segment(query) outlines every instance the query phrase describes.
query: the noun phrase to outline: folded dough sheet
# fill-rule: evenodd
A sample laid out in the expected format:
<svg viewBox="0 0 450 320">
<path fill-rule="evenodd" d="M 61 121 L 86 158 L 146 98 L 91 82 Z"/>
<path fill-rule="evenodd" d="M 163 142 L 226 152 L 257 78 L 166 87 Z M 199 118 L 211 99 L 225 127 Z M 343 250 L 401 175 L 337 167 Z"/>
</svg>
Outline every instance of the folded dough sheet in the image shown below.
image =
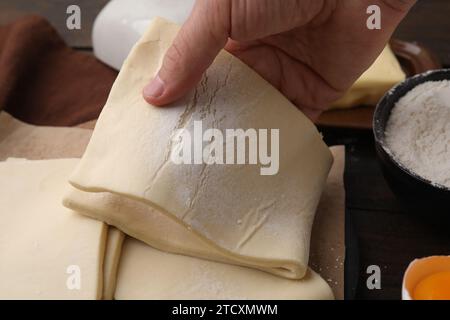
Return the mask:
<svg viewBox="0 0 450 320">
<path fill-rule="evenodd" d="M 156 108 L 147 104 L 142 97 L 142 89 L 157 72 L 165 53 L 180 27 L 157 17 L 133 49 L 123 66 L 97 123 L 91 140 L 83 157 L 70 178 L 73 187 L 65 198 L 64 204 L 68 207 L 117 227 L 127 234 L 160 250 L 260 269 L 286 278 L 301 279 L 307 272 L 311 229 L 319 199 L 332 163 L 332 156 L 315 126 L 278 91 L 243 63 L 226 52 L 221 52 L 195 89 L 185 98 L 166 108 Z M 215 128 L 223 132 L 227 129 L 279 129 L 279 172 L 274 175 L 261 175 L 259 165 L 176 164 L 170 159 L 176 147 L 178 130 L 183 129 L 194 135 L 194 121 L 201 121 L 204 129 Z"/>
<path fill-rule="evenodd" d="M 97 220 L 85 217 L 62 206 L 61 196 L 67 186 L 67 176 L 79 159 L 38 160 L 12 159 L 0 162 L 0 208 L 0 227 L 2 231 L 0 238 L 1 277 L 0 286 L 0 298 L 5 299 L 197 299 L 334 299 L 329 285 L 310 268 L 302 280 L 285 279 L 258 270 L 183 256 L 160 251 L 128 236 L 122 249 L 125 236 L 122 232 Z"/>
<path fill-rule="evenodd" d="M 79 159 L 33 160 L 15 159 L 0 163 L 1 188 L 0 201 L 3 209 L 0 213 L 0 227 L 2 231 L 0 251 L 1 265 L 0 298 L 5 299 L 197 299 L 333 299 L 333 294 L 327 283 L 312 270 L 308 270 L 305 277 L 300 280 L 284 279 L 258 270 L 183 256 L 160 251 L 128 236 L 122 250 L 122 243 L 125 237 L 122 232 L 95 219 L 90 219 L 63 207 L 60 200 L 65 188 L 67 176 Z M 79 287 L 70 286 L 78 280 Z"/>
<path fill-rule="evenodd" d="M 327 283 L 312 270 L 308 270 L 304 278 L 300 280 L 288 280 L 258 270 L 162 252 L 127 236 L 123 250 L 121 250 L 125 234 L 109 225 L 106 239 L 98 228 L 88 228 L 90 224 L 104 228 L 102 223 L 79 217 L 61 206 L 61 195 L 68 186 L 66 177 L 78 160 L 70 159 L 39 161 L 28 161 L 21 159 L 22 164 L 0 163 L 0 171 L 5 179 L 0 197 L 0 220 L 2 228 L 8 231 L 8 241 L 2 237 L 0 255 L 4 264 L 0 266 L 7 277 L 0 288 L 0 296 L 7 298 L 33 299 L 56 298 L 78 299 L 99 298 L 103 290 L 103 299 L 186 299 L 199 298 L 292 299 L 332 299 L 333 295 Z M 9 157 L 39 159 L 44 159 L 48 156 L 59 157 L 70 155 L 76 157 L 82 154 L 92 131 L 75 128 L 36 127 L 18 121 L 4 112 L 0 112 L 0 155 L 0 160 Z M 69 258 L 76 255 L 81 258 L 83 266 L 71 259 L 71 264 L 82 266 L 81 272 L 87 272 L 88 277 L 82 277 L 83 292 L 69 290 L 65 285 L 70 275 L 65 273 Z M 36 187 L 36 191 L 31 193 L 27 191 L 31 186 L 48 185 L 50 181 L 56 181 L 52 189 Z M 103 210 L 102 203 L 108 208 L 112 202 L 90 202 Z M 80 203 L 88 203 L 91 196 L 87 195 Z M 14 181 L 14 189 L 9 189 L 10 178 Z M 98 269 L 98 263 L 103 265 L 102 271 Z M 22 232 L 28 232 L 29 236 L 23 237 Z M 24 174 L 13 173 L 20 169 Z M 28 223 L 29 216 L 36 218 Z M 93 248 L 89 252 L 82 248 Z M 32 249 L 36 253 L 29 256 Z M 119 264 L 119 274 L 115 274 Z M 19 284 L 12 288 L 11 283 Z M 107 195 L 105 201 L 112 195 Z M 51 194 L 44 195 L 51 190 Z M 101 277 L 103 282 L 101 290 Z"/>
</svg>

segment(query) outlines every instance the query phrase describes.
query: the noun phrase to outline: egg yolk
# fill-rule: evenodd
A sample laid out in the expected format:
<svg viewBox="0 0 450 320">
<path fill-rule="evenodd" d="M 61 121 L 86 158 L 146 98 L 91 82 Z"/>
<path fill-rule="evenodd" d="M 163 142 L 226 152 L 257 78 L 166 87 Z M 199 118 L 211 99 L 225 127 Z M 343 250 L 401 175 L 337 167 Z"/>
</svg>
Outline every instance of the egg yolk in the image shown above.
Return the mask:
<svg viewBox="0 0 450 320">
<path fill-rule="evenodd" d="M 413 298 L 416 300 L 450 300 L 450 271 L 445 271 L 430 275 L 421 280 L 417 285 L 414 290 Z"/>
</svg>

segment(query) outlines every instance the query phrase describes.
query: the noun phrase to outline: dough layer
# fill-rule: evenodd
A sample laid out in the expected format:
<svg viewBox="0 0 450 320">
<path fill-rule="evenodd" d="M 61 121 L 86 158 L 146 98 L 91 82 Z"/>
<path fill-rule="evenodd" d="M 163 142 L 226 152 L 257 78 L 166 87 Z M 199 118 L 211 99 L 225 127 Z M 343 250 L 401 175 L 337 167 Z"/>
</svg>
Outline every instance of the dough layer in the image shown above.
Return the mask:
<svg viewBox="0 0 450 320">
<path fill-rule="evenodd" d="M 163 55 L 178 31 L 178 26 L 161 19 L 155 19 L 148 30 L 129 55 L 115 83 L 97 124 L 85 154 L 70 179 L 71 184 L 79 191 L 127 199 L 125 205 L 145 207 L 136 211 L 119 209 L 108 213 L 92 206 L 79 211 L 109 223 L 152 246 L 174 252 L 257 268 L 283 277 L 298 279 L 303 277 L 307 270 L 311 229 L 315 212 L 332 160 L 331 154 L 314 125 L 281 94 L 247 66 L 226 52 L 221 52 L 204 76 L 198 87 L 185 98 L 167 108 L 153 108 L 143 100 L 141 90 L 155 74 L 160 66 Z M 193 134 L 193 123 L 201 119 L 205 128 L 216 128 L 223 132 L 227 129 L 279 129 L 280 135 L 279 171 L 275 176 L 260 176 L 260 167 L 253 165 L 177 165 L 170 161 L 176 131 L 183 128 Z M 84 203 L 77 200 L 72 191 L 66 196 L 65 205 L 81 209 Z M 178 237 L 182 238 L 189 248 L 174 243 Z M 168 221 L 156 224 L 155 214 Z M 136 226 L 137 216 L 142 225 Z M 168 227 L 158 229 L 161 224 Z"/>
<path fill-rule="evenodd" d="M 106 225 L 99 221 L 82 216 L 62 206 L 61 201 L 63 193 L 67 186 L 67 177 L 78 161 L 77 159 L 34 161 L 16 159 L 0 163 L 0 299 L 100 299 L 102 294 L 102 271 L 106 237 Z M 67 285 L 73 275 L 77 276 L 79 270 L 80 288 Z"/>
<path fill-rule="evenodd" d="M 172 255 L 168 261 L 165 257 L 167 254 L 151 248 L 140 248 L 143 244 L 130 238 L 126 242 L 133 242 L 125 247 L 131 247 L 131 255 L 122 250 L 123 233 L 112 227 L 108 227 L 103 263 L 103 299 L 112 299 L 117 276 L 116 272 L 119 261 L 124 261 L 120 266 L 119 289 L 117 299 L 173 298 L 184 296 L 175 290 L 170 298 L 167 289 L 173 281 L 173 275 L 163 272 L 159 276 L 148 271 L 160 268 L 164 270 L 174 268 L 160 263 L 159 255 L 164 254 L 161 263 L 172 260 L 177 265 L 183 265 L 186 257 L 181 255 Z M 313 273 L 314 277 L 307 276 L 301 281 L 288 281 L 259 271 L 233 266 L 223 266 L 219 264 L 195 259 L 188 259 L 189 265 L 195 267 L 196 263 L 207 269 L 212 269 L 209 273 L 209 284 L 205 285 L 206 277 L 202 286 L 193 282 L 198 276 L 188 278 L 186 286 L 195 287 L 201 287 L 218 288 L 214 290 L 208 290 L 206 294 L 195 293 L 203 298 L 228 297 L 279 299 L 283 298 L 290 299 L 302 298 L 309 299 L 328 299 L 332 296 L 327 288 L 327 284 L 317 275 Z M 64 152 L 77 156 L 81 154 L 90 135 L 90 130 L 82 130 L 75 128 L 38 127 L 25 124 L 4 113 L 0 112 L 0 121 L 4 130 L 0 130 L 0 156 L 6 157 L 13 156 L 22 158 L 29 157 L 39 159 L 49 154 L 58 157 L 64 156 Z M 76 189 L 69 187 L 78 197 L 77 202 L 97 210 L 112 210 L 116 201 L 117 196 L 106 193 L 84 193 Z M 324 254 L 330 244 L 327 230 L 322 230 L 314 235 L 316 246 L 315 253 Z M 219 276 L 222 271 L 229 276 L 240 280 L 232 281 L 223 289 L 223 279 Z M 59 142 L 63 138 L 70 142 L 72 151 L 59 150 Z M 44 231 L 40 228 L 53 223 L 51 219 L 44 223 L 36 224 L 33 232 L 37 235 Z M 260 287 L 265 288 L 269 285 L 277 289 L 273 293 L 259 292 Z M 153 278 L 163 276 L 158 282 L 162 282 L 159 292 L 155 287 Z M 191 238 L 184 238 L 181 233 L 176 244 L 180 245 Z M 21 223 L 16 223 L 14 233 L 21 234 L 22 230 Z M 33 265 L 30 264 L 23 271 L 33 273 Z M 134 203 L 140 205 L 144 215 L 148 207 L 138 202 Z M 40 214 L 39 207 L 32 207 L 36 217 Z M 158 227 L 163 228 L 163 223 L 169 220 L 157 220 Z M 57 233 L 53 241 L 57 246 L 61 243 L 56 237 L 61 233 Z M 50 274 L 40 274 L 40 276 L 50 280 Z M 143 251 L 142 260 L 134 253 Z M 181 228 L 171 236 L 187 230 L 186 228 Z M 50 160 L 52 164 L 45 167 L 53 168 L 56 160 Z M 122 201 L 129 202 L 133 206 L 133 201 L 122 197 Z M 317 220 L 315 224 L 316 230 L 322 224 Z M 29 144 L 32 140 L 36 148 L 30 148 Z M 48 198 L 55 204 L 61 200 Z M 247 274 L 254 272 L 258 275 L 248 277 Z M 19 298 L 34 298 L 22 294 Z M 22 292 L 33 290 L 21 287 Z M 135 226 L 142 225 L 137 219 Z M 342 158 L 342 154 L 337 154 L 337 159 Z M 134 250 L 136 243 L 140 250 Z M 138 275 L 129 274 L 134 270 Z M 156 211 L 154 219 L 159 219 Z M 158 266 L 154 269 L 150 267 L 154 264 Z M 121 204 L 123 211 L 128 209 Z M 14 261 L 8 261 L 7 264 L 14 264 Z M 44 215 L 40 218 L 45 219 L 48 215 Z M 150 256 L 147 250 L 153 251 Z M 33 282 L 25 284 L 33 286 Z M 150 235 L 153 230 L 147 230 Z M 176 280 L 181 282 L 181 276 Z M 220 269 L 215 271 L 218 264 Z M 258 280 L 261 284 L 253 282 Z M 335 261 L 330 257 L 329 261 Z M 63 237 L 67 234 L 62 232 Z"/>
<path fill-rule="evenodd" d="M 261 271 L 239 266 L 220 263 L 159 251 L 135 239 L 127 237 L 124 244 L 123 254 L 120 263 L 115 298 L 119 300 L 144 299 L 194 300 L 199 299 L 239 299 L 272 300 L 290 299 L 307 300 L 328 300 L 333 299 L 333 294 L 329 286 L 320 276 L 310 269 L 308 269 L 304 278 L 299 280 L 284 279 Z"/>
<path fill-rule="evenodd" d="M 122 247 L 125 237 L 124 233 L 117 229 L 111 226 L 108 226 L 108 233 L 107 237 L 105 253 L 103 261 L 103 292 L 102 299 L 107 300 L 112 300 L 114 297 L 116 286 L 117 275 L 117 271 L 122 251 Z"/>
</svg>

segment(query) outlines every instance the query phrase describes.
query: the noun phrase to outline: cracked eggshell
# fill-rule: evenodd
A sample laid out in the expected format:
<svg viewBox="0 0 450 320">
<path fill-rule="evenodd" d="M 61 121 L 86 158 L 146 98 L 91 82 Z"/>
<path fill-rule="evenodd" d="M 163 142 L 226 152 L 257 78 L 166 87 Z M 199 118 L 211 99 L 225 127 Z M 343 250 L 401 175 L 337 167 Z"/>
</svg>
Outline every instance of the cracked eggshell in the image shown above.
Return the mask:
<svg viewBox="0 0 450 320">
<path fill-rule="evenodd" d="M 402 300 L 414 300 L 413 296 L 414 290 L 420 281 L 429 275 L 444 271 L 450 271 L 450 256 L 431 256 L 426 258 L 416 259 L 411 262 L 406 271 L 403 279 L 402 292 Z"/>
</svg>

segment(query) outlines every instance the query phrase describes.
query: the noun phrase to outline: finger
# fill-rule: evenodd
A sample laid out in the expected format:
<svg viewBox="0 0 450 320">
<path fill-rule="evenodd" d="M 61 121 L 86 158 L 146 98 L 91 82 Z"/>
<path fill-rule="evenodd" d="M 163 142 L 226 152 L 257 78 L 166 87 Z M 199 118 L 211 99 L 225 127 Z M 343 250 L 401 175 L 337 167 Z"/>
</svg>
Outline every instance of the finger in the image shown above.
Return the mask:
<svg viewBox="0 0 450 320">
<path fill-rule="evenodd" d="M 197 0 L 192 12 L 190 16 L 180 30 L 171 46 L 166 53 L 163 60 L 162 66 L 156 76 L 143 90 L 143 95 L 146 101 L 154 105 L 161 106 L 172 102 L 182 97 L 198 83 L 206 69 L 209 67 L 219 52 L 224 46 L 228 38 L 229 22 L 229 1 L 217 0 Z"/>
</svg>

